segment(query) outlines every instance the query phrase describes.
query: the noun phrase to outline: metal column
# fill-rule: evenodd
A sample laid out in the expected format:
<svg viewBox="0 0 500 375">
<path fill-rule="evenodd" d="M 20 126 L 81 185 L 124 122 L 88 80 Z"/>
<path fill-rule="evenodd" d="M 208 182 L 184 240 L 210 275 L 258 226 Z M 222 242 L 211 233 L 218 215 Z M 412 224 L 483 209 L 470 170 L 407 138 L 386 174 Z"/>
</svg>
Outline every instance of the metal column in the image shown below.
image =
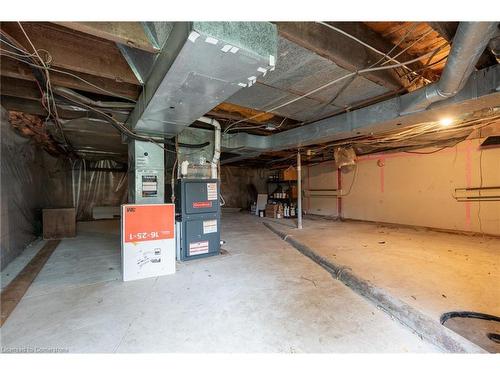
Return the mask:
<svg viewBox="0 0 500 375">
<path fill-rule="evenodd" d="M 297 153 L 297 227 L 298 229 L 302 229 L 302 199 L 301 178 L 301 157 L 300 150 L 298 150 Z"/>
</svg>

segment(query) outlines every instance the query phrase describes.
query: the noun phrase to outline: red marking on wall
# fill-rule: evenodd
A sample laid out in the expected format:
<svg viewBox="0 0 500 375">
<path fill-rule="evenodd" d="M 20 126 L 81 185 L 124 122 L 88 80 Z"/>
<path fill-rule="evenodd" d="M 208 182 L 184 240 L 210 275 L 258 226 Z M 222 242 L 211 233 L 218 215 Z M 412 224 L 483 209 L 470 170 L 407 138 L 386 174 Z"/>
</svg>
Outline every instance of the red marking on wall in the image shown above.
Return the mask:
<svg viewBox="0 0 500 375">
<path fill-rule="evenodd" d="M 383 193 L 384 193 L 385 183 L 385 158 L 383 157 L 379 159 L 380 161 L 379 165 L 380 175 L 380 192 Z"/>
<path fill-rule="evenodd" d="M 465 173 L 466 187 L 469 188 L 472 186 L 472 140 L 467 140 L 465 148 Z M 465 224 L 466 230 L 471 230 L 471 202 L 465 202 Z"/>
<path fill-rule="evenodd" d="M 340 195 L 337 195 L 337 207 L 338 217 L 341 218 L 342 218 L 342 197 L 340 194 L 342 187 L 342 181 L 341 170 L 339 167 L 337 170 L 337 193 Z"/>
</svg>

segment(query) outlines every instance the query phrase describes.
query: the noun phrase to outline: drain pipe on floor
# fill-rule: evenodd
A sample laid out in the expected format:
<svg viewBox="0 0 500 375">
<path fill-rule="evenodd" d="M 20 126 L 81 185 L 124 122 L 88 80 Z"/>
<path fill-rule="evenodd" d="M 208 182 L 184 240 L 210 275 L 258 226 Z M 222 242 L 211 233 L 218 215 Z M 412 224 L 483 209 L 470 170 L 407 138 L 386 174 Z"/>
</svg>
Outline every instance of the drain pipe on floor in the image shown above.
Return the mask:
<svg viewBox="0 0 500 375">
<path fill-rule="evenodd" d="M 298 149 L 297 154 L 297 229 L 301 229 L 303 228 L 302 223 L 302 199 L 301 178 L 301 158 L 300 149 Z"/>
<path fill-rule="evenodd" d="M 215 132 L 214 151 L 213 158 L 211 162 L 211 178 L 216 179 L 218 178 L 218 165 L 220 157 L 221 151 L 221 128 L 220 124 L 217 120 L 202 116 L 197 121 L 203 122 L 209 124 L 215 128 Z"/>
</svg>

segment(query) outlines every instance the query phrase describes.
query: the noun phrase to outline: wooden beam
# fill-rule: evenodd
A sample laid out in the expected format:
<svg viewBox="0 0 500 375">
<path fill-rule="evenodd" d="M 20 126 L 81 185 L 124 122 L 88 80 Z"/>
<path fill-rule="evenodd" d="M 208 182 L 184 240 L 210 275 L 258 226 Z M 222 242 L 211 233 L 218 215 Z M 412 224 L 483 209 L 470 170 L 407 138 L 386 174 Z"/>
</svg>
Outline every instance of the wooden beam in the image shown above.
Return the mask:
<svg viewBox="0 0 500 375">
<path fill-rule="evenodd" d="M 44 117 L 48 114 L 46 110 L 42 105 L 40 101 L 15 97 L 5 95 L 1 94 L 0 98 L 2 106 L 7 110 L 20 112 L 28 114 L 36 115 Z M 72 119 L 84 117 L 90 117 L 90 111 L 77 111 L 61 108 L 58 104 L 58 114 L 61 119 Z"/>
<path fill-rule="evenodd" d="M 18 79 L 9 77 L 1 76 L 0 83 L 1 95 L 20 98 L 40 101 L 42 96 L 40 91 L 35 82 L 31 81 L 23 80 Z"/>
<path fill-rule="evenodd" d="M 137 79 L 117 47 L 115 43 L 74 31 L 49 23 L 41 23 L 23 22 L 22 24 L 27 34 L 36 48 L 48 51 L 52 57 L 51 66 L 106 78 L 120 82 L 139 84 Z M 3 22 L 0 28 L 31 52 L 32 48 L 18 24 L 13 22 Z"/>
<path fill-rule="evenodd" d="M 252 117 L 257 115 L 259 116 L 253 119 L 247 121 L 251 123 L 261 124 L 267 122 L 273 122 L 274 114 L 268 113 L 245 107 L 230 103 L 224 102 L 215 107 L 210 113 L 214 115 L 218 115 L 224 118 L 239 120 Z"/>
<path fill-rule="evenodd" d="M 339 66 L 347 70 L 352 71 L 366 68 L 378 61 L 382 56 L 359 44 L 347 37 L 318 23 L 310 22 L 276 22 L 281 36 L 315 53 L 332 61 Z M 352 35 L 383 52 L 388 52 L 394 46 L 361 22 L 338 22 L 330 24 Z M 397 90 L 407 84 L 407 80 L 401 80 L 394 70 L 373 71 L 362 75 L 368 79 L 390 90 Z M 411 58 L 404 53 L 398 59 L 402 62 Z M 396 49 L 394 54 L 400 51 Z"/>
<path fill-rule="evenodd" d="M 458 27 L 459 22 L 428 22 L 428 25 L 441 35 L 444 39 L 451 43 Z"/>
<path fill-rule="evenodd" d="M 147 36 L 141 23 L 139 22 L 54 22 L 55 24 L 63 26 L 67 28 L 91 35 L 117 43 L 122 44 L 148 52 L 154 53 L 160 51 L 152 45 Z"/>
<path fill-rule="evenodd" d="M 113 96 L 111 93 L 133 100 L 137 99 L 141 90 L 140 86 L 133 84 L 121 82 L 105 78 L 95 76 L 83 73 L 73 72 L 62 69 L 60 70 L 77 76 L 105 90 L 101 90 L 78 79 L 73 76 L 59 72 L 50 72 L 52 85 L 67 87 L 73 89 L 109 96 Z M 32 71 L 32 68 L 28 65 L 9 58 L 3 55 L 0 60 L 0 74 L 5 77 L 17 78 L 22 80 L 35 81 Z"/>
</svg>

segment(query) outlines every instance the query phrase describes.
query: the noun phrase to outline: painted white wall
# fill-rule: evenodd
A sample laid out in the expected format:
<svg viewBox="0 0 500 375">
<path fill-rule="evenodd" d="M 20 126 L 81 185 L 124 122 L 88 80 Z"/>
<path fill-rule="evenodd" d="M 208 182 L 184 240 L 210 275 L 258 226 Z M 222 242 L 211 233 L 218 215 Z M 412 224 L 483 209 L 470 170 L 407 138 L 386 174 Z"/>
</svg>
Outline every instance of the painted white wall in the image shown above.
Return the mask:
<svg viewBox="0 0 500 375">
<path fill-rule="evenodd" d="M 477 232 L 500 235 L 500 201 L 458 202 L 453 196 L 455 188 L 479 187 L 482 179 L 482 186 L 500 186 L 500 148 L 480 149 L 479 145 L 485 139 L 473 139 L 462 142 L 456 146 L 431 154 L 420 154 L 400 153 L 373 155 L 358 158 L 357 170 L 342 173 L 342 185 L 344 193 L 352 186 L 350 194 L 342 198 L 342 214 L 344 218 L 422 226 L 446 229 Z M 304 168 L 303 177 L 304 189 L 321 189 L 336 188 L 337 180 L 337 171 L 333 162 Z M 337 203 L 335 198 L 305 198 L 304 208 L 309 213 L 337 216 Z M 435 150 L 431 148 L 416 151 L 425 152 Z"/>
</svg>

